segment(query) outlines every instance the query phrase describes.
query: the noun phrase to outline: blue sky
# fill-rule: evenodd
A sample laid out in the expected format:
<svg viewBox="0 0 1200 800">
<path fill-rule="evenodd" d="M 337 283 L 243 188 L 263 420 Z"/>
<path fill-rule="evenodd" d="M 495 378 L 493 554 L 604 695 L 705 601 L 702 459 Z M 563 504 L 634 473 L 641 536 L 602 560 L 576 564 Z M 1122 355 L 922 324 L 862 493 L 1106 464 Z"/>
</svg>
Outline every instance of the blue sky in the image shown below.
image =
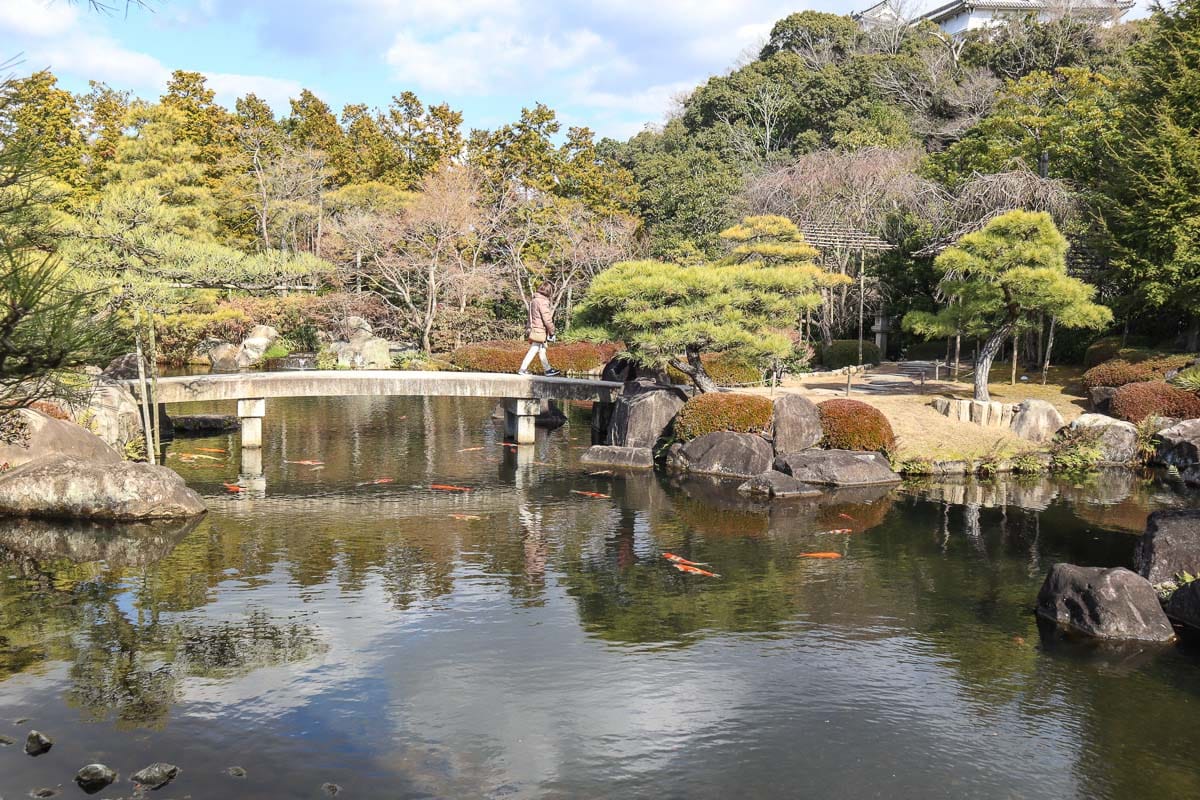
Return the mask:
<svg viewBox="0 0 1200 800">
<path fill-rule="evenodd" d="M 392 96 L 411 89 L 425 102 L 446 102 L 465 113 L 467 127 L 492 127 L 516 119 L 522 107 L 541 101 L 553 107 L 567 125 L 588 125 L 600 134 L 622 138 L 664 118 L 675 97 L 755 51 L 777 19 L 804 8 L 847 13 L 863 5 L 841 0 L 691 0 L 606 0 L 600 3 L 535 0 L 152 0 L 152 9 L 105 15 L 87 11 L 86 0 L 0 0 L 0 59 L 21 54 L 20 73 L 50 67 L 70 90 L 86 90 L 88 79 L 101 80 L 144 97 L 157 97 L 174 68 L 204 72 L 226 106 L 250 90 L 267 99 L 281 116 L 301 87 L 313 90 L 336 110 L 353 101 L 384 107 Z"/>
</svg>

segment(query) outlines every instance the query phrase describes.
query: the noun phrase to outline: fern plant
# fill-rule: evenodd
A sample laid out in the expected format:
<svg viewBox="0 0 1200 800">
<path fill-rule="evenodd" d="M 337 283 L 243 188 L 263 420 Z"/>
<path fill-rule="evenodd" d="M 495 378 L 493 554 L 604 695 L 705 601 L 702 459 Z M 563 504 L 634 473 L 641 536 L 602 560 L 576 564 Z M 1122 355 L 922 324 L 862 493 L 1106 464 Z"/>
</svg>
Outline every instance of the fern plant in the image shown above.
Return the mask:
<svg viewBox="0 0 1200 800">
<path fill-rule="evenodd" d="M 1172 384 L 1179 388 L 1189 391 L 1200 393 L 1200 365 L 1196 365 L 1180 371 L 1171 381 Z"/>
</svg>

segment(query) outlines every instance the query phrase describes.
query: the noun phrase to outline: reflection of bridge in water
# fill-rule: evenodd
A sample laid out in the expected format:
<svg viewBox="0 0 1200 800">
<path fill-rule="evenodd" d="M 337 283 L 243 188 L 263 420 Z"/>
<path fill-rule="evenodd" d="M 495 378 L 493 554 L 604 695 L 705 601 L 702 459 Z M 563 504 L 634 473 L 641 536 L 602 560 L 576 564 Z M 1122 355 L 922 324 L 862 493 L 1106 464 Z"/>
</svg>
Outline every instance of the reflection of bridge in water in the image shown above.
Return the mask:
<svg viewBox="0 0 1200 800">
<path fill-rule="evenodd" d="M 403 371 L 378 370 L 374 371 L 300 371 L 226 374 L 161 378 L 157 383 L 157 401 L 164 405 L 201 401 L 236 401 L 241 431 L 240 445 L 243 475 L 261 476 L 262 421 L 266 414 L 267 399 L 278 398 L 377 396 L 390 397 L 437 396 L 499 399 L 504 405 L 506 438 L 518 444 L 532 444 L 535 440 L 535 422 L 546 400 L 613 402 L 623 389 L 621 383 L 587 379 L 514 375 L 510 374 Z"/>
</svg>

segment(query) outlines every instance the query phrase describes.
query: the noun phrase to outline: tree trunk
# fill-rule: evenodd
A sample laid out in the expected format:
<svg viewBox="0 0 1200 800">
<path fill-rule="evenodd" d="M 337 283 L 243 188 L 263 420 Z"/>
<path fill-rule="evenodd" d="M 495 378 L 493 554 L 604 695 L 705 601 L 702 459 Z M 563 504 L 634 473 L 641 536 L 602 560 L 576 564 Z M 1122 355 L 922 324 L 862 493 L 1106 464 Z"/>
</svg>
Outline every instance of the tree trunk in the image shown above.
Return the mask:
<svg viewBox="0 0 1200 800">
<path fill-rule="evenodd" d="M 1051 319 L 1047 338 L 1042 369 L 1041 382 L 1043 386 L 1047 383 L 1048 371 L 1050 364 L 1056 329 L 1056 317 L 1051 316 Z"/>
<path fill-rule="evenodd" d="M 961 332 L 956 332 L 954 340 L 954 355 L 953 374 L 952 378 L 953 382 L 957 382 L 959 378 L 961 362 Z"/>
<path fill-rule="evenodd" d="M 1012 330 L 1014 323 L 1005 323 L 990 335 L 982 347 L 978 350 L 975 365 L 974 388 L 974 400 L 988 402 L 990 398 L 988 384 L 990 369 L 995 358 L 1003 346 Z"/>
<path fill-rule="evenodd" d="M 1011 370 L 1010 385 L 1016 385 L 1018 363 L 1019 343 L 1019 332 L 1014 328 L 1012 343 L 1012 359 Z"/>
<path fill-rule="evenodd" d="M 703 393 L 718 391 L 719 387 L 708 374 L 704 367 L 700 357 L 700 349 L 689 347 L 686 351 L 686 363 L 673 358 L 670 363 L 676 369 L 690 378 L 698 392 Z"/>
<path fill-rule="evenodd" d="M 1189 352 L 1195 352 L 1200 350 L 1200 317 L 1193 317 L 1189 326 L 1186 341 L 1186 350 Z"/>
</svg>

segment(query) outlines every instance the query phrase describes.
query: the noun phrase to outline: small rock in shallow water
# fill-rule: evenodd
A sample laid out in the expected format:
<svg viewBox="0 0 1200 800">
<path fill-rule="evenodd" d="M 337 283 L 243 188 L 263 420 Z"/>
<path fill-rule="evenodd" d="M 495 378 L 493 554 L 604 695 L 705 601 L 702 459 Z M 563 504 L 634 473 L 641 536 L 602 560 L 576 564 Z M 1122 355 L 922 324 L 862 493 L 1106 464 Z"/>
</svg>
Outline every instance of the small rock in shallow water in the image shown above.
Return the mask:
<svg viewBox="0 0 1200 800">
<path fill-rule="evenodd" d="M 338 795 L 342 789 L 339 785 L 332 783 L 326 783 L 321 786 L 324 793 L 332 797 Z"/>
<path fill-rule="evenodd" d="M 244 768 L 237 766 L 233 766 L 226 769 L 225 771 L 228 776 L 235 778 L 245 778 L 247 774 L 246 770 Z"/>
<path fill-rule="evenodd" d="M 14 721 L 14 724 L 18 726 L 28 723 L 31 720 L 28 718 L 21 718 Z"/>
<path fill-rule="evenodd" d="M 48 737 L 38 731 L 34 730 L 29 732 L 26 741 L 24 749 L 27 754 L 31 756 L 39 756 L 49 751 L 53 745 L 53 741 Z"/>
<path fill-rule="evenodd" d="M 87 765 L 80 769 L 74 779 L 77 785 L 85 792 L 91 794 L 99 791 L 111 784 L 117 779 L 117 773 L 105 765 L 96 763 Z"/>
<path fill-rule="evenodd" d="M 0 747 L 7 747 L 12 745 L 16 743 L 16 740 L 6 736 L 0 735 Z"/>
<path fill-rule="evenodd" d="M 57 796 L 61 791 L 57 788 L 40 788 L 30 792 L 30 796 L 34 798 L 51 798 Z"/>
<path fill-rule="evenodd" d="M 179 774 L 179 768 L 173 765 L 161 762 L 157 762 L 131 775 L 131 780 L 136 783 L 153 789 L 157 789 L 172 781 Z"/>
</svg>

